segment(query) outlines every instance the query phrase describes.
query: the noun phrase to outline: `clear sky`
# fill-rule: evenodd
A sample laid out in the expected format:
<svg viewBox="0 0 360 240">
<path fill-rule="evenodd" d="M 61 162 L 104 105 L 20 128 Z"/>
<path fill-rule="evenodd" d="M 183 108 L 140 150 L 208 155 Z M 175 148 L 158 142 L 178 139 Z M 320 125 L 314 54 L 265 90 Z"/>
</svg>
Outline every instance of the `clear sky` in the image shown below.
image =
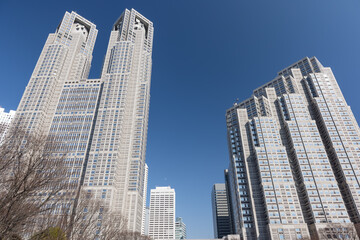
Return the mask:
<svg viewBox="0 0 360 240">
<path fill-rule="evenodd" d="M 8 110 L 16 109 L 48 34 L 54 32 L 66 11 L 75 11 L 96 24 L 99 31 L 94 51 L 90 78 L 98 78 L 100 73 L 112 25 L 125 8 L 134 8 L 154 23 L 153 65 L 148 143 L 146 160 L 149 166 L 149 189 L 159 186 L 169 185 L 176 190 L 176 215 L 182 217 L 187 226 L 189 238 L 213 238 L 211 200 L 210 196 L 212 184 L 224 181 L 223 170 L 229 165 L 226 137 L 225 110 L 230 107 L 237 98 L 241 100 L 248 98 L 255 88 L 274 78 L 279 70 L 306 56 L 316 56 L 324 66 L 331 66 L 345 97 L 357 117 L 360 121 L 360 2 L 356 0 L 303 0 L 299 1 L 283 0 L 140 0 L 94 1 L 73 0 L 51 1 L 12 1 L 0 0 L 0 105 Z"/>
</svg>

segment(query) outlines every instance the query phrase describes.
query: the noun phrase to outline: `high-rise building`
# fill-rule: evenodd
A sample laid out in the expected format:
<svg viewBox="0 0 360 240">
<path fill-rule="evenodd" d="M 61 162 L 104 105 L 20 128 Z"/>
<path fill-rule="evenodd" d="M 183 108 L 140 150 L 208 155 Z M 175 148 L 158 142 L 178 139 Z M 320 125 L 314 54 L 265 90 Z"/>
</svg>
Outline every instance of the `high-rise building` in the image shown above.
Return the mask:
<svg viewBox="0 0 360 240">
<path fill-rule="evenodd" d="M 6 113 L 4 108 L 0 108 L 0 144 L 2 143 L 7 132 L 14 117 L 16 112 L 12 110 L 9 111 L 9 113 Z"/>
<path fill-rule="evenodd" d="M 149 234 L 149 227 L 150 213 L 150 209 L 151 208 L 147 207 L 145 209 L 144 217 L 145 215 L 144 220 L 144 225 L 143 223 L 144 228 L 144 232 L 141 234 L 146 235 L 148 236 Z"/>
<path fill-rule="evenodd" d="M 133 9 L 126 9 L 115 23 L 112 29 L 100 79 L 88 79 L 97 30 L 94 24 L 74 12 L 67 12 L 55 32 L 49 35 L 22 98 L 15 118 L 17 123 L 32 132 L 51 136 L 56 146 L 54 156 L 66 154 L 66 165 L 68 169 L 69 189 L 64 190 L 70 195 L 79 196 L 79 190 L 83 189 L 104 200 L 105 204 L 112 212 L 122 214 L 128 221 L 128 230 L 141 232 L 147 179 L 145 156 L 147 135 L 152 57 L 153 23 Z"/>
<path fill-rule="evenodd" d="M 251 97 L 227 110 L 226 114 L 228 142 L 230 156 L 229 181 L 235 229 L 245 239 L 296 239 L 309 236 L 317 240 L 321 232 L 331 230 L 329 226 L 350 228 L 354 226 L 358 234 L 360 221 L 359 209 L 360 205 L 360 130 L 353 114 L 344 97 L 330 68 L 322 66 L 316 57 L 302 59 L 281 71 L 275 79 L 256 89 Z"/>
<path fill-rule="evenodd" d="M 231 233 L 229 234 L 235 234 L 235 228 L 233 218 L 233 209 L 231 199 L 230 182 L 229 170 L 225 168 L 224 173 L 225 185 L 226 189 L 228 205 L 230 220 L 230 225 Z"/>
<path fill-rule="evenodd" d="M 214 235 L 215 238 L 221 238 L 230 234 L 232 234 L 232 222 L 230 209 L 228 195 L 226 187 L 227 186 L 223 183 L 218 183 L 213 185 L 211 196 L 212 200 L 213 223 Z"/>
<path fill-rule="evenodd" d="M 183 221 L 181 217 L 177 217 L 175 223 L 175 239 L 184 239 L 188 238 L 186 236 L 186 225 Z"/>
<path fill-rule="evenodd" d="M 97 111 L 97 117 L 94 129 L 88 163 L 94 167 L 87 169 L 84 179 L 84 187 L 105 195 L 114 210 L 122 212 L 129 221 L 129 230 L 141 232 L 142 218 L 144 205 L 143 201 L 145 169 L 145 156 L 147 137 L 152 57 L 153 23 L 132 8 L 131 12 L 127 9 L 115 23 L 110 35 L 109 43 L 103 66 L 102 77 L 103 84 L 101 98 Z"/>
<path fill-rule="evenodd" d="M 149 210 L 146 205 L 147 199 L 147 192 L 148 174 L 148 166 L 149 165 L 145 164 L 145 174 L 143 180 L 143 186 L 144 184 L 143 191 L 143 212 L 142 221 L 141 232 L 143 235 L 147 235 L 148 233 L 148 218 Z"/>
<path fill-rule="evenodd" d="M 100 79 L 96 83 L 87 80 L 90 69 L 93 49 L 97 35 L 97 30 L 95 25 L 74 12 L 70 13 L 66 12 L 61 22 L 54 33 L 49 34 L 39 58 L 18 107 L 15 122 L 28 130 L 41 134 L 49 134 L 51 128 L 56 117 L 63 116 L 57 111 L 64 108 L 64 106 L 70 104 L 67 95 L 69 93 L 73 95 L 77 93 L 78 90 L 75 85 L 84 84 L 84 97 L 90 89 L 94 88 L 94 94 L 98 94 L 100 86 Z M 94 108 L 97 99 L 90 98 L 87 102 L 85 97 L 77 107 L 79 111 L 68 117 L 69 122 L 74 122 L 71 120 L 80 118 L 76 124 L 82 123 L 81 118 L 85 110 L 87 115 L 93 116 Z M 91 114 L 84 106 L 91 108 Z M 71 106 L 67 106 L 66 111 Z"/>
<path fill-rule="evenodd" d="M 151 189 L 150 196 L 149 232 L 149 236 L 154 240 L 161 239 L 175 239 L 175 190 L 170 187 L 156 187 L 156 189 Z"/>
</svg>

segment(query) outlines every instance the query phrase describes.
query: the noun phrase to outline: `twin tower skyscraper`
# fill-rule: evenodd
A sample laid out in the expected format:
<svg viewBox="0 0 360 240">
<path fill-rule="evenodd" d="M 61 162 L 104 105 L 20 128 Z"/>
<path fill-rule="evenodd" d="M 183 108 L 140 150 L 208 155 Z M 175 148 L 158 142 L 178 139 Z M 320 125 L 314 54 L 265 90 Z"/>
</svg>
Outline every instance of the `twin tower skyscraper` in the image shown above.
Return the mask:
<svg viewBox="0 0 360 240">
<path fill-rule="evenodd" d="M 227 110 L 226 119 L 230 161 L 228 176 L 228 187 L 233 216 L 232 221 L 234 231 L 244 239 L 318 239 L 332 229 L 351 225 L 360 236 L 360 130 L 355 118 L 342 93 L 330 68 L 324 66 L 314 57 L 303 59 L 282 70 L 273 80 L 254 90 L 251 97 Z M 152 59 L 153 23 L 133 9 L 124 11 L 113 27 L 104 61 L 100 79 L 88 79 L 97 30 L 95 25 L 74 12 L 67 12 L 55 32 L 49 35 L 18 107 L 14 122 L 32 133 L 50 136 L 56 147 L 52 153 L 56 156 L 64 156 L 68 188 L 60 193 L 76 201 L 80 188 L 104 200 L 104 204 L 113 212 L 122 214 L 128 221 L 128 230 L 140 232 L 143 228 L 148 170 L 145 161 L 149 107 Z"/>
<path fill-rule="evenodd" d="M 74 12 L 67 12 L 55 32 L 49 35 L 23 95 L 16 114 L 15 123 L 35 134 L 50 135 L 56 144 L 55 156 L 66 155 L 65 161 L 69 184 L 69 189 L 64 190 L 71 196 L 77 196 L 79 189 L 83 189 L 105 200 L 105 204 L 113 211 L 121 212 L 128 220 L 128 228 L 132 231 L 141 231 L 143 214 L 146 200 L 147 168 L 145 161 L 145 155 L 147 136 L 152 59 L 153 23 L 133 9 L 126 10 L 113 25 L 100 79 L 88 79 L 92 58 L 92 54 L 98 31 L 96 25 Z"/>
</svg>

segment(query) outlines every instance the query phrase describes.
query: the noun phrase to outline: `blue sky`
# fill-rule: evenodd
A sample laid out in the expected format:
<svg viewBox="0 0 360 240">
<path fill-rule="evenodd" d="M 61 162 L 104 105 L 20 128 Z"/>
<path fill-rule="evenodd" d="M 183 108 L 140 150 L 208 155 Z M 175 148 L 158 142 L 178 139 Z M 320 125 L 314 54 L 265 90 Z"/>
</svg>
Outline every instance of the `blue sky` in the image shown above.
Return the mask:
<svg viewBox="0 0 360 240">
<path fill-rule="evenodd" d="M 249 1 L 241 0 L 167 0 L 69 1 L 2 1 L 0 3 L 0 67 L 1 73 L 0 106 L 10 109 L 16 109 L 48 34 L 55 31 L 65 12 L 73 10 L 96 24 L 99 32 L 93 55 L 94 55 L 90 77 L 98 79 L 100 72 L 112 25 L 125 8 L 134 8 L 152 21 L 155 29 L 153 56 L 153 65 L 147 159 L 149 167 L 149 189 L 159 186 L 170 185 L 176 189 L 176 215 L 181 216 L 187 225 L 189 238 L 213 238 L 210 191 L 214 183 L 223 182 L 223 171 L 229 164 L 226 139 L 225 110 L 230 107 L 237 97 L 242 100 L 251 96 L 252 90 L 275 77 L 278 71 L 306 56 L 315 56 L 326 66 L 331 66 L 343 92 L 357 119 L 360 119 L 359 89 L 360 85 L 360 2 L 355 0 L 304 0 L 300 1 L 278 0 Z"/>
</svg>

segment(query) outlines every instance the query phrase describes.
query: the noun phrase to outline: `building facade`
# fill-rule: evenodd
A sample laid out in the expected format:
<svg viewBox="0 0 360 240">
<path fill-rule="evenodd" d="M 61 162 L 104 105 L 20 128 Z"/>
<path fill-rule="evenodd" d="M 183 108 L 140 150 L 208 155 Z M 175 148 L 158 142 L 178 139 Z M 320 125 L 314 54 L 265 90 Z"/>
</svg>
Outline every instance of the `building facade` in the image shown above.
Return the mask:
<svg viewBox="0 0 360 240">
<path fill-rule="evenodd" d="M 161 239 L 175 239 L 175 190 L 170 187 L 156 187 L 156 189 L 151 189 L 150 196 L 150 202 L 149 225 L 149 235 L 152 239 L 156 240 Z"/>
<path fill-rule="evenodd" d="M 231 200 L 232 199 L 231 194 L 230 188 L 231 190 L 230 183 L 230 179 L 229 170 L 225 168 L 224 173 L 225 185 L 227 196 L 228 207 L 229 211 L 230 221 L 230 228 L 231 230 L 230 235 L 236 233 L 233 218 L 233 208 Z"/>
<path fill-rule="evenodd" d="M 175 239 L 185 239 L 187 238 L 186 231 L 186 225 L 183 221 L 181 217 L 177 217 L 175 223 Z"/>
<path fill-rule="evenodd" d="M 0 145 L 4 140 L 5 136 L 7 132 L 10 127 L 12 121 L 15 115 L 16 111 L 11 110 L 7 113 L 6 113 L 4 108 L 0 108 Z"/>
<path fill-rule="evenodd" d="M 96 122 L 94 128 L 91 146 L 89 153 L 88 165 L 93 167 L 87 169 L 84 178 L 84 188 L 92 191 L 99 195 L 106 195 L 105 198 L 113 210 L 122 212 L 129 221 L 129 230 L 141 232 L 142 219 L 144 204 L 144 200 L 145 156 L 147 137 L 150 91 L 152 56 L 153 23 L 133 9 L 131 11 L 126 10 L 115 23 L 110 35 L 109 43 L 103 66 L 102 77 L 103 82 L 101 99 L 98 105 Z"/>
<path fill-rule="evenodd" d="M 298 239 L 308 237 L 312 239 L 321 239 L 321 232 L 329 226 L 354 227 L 359 235 L 359 205 L 360 193 L 359 189 L 360 157 L 360 131 L 354 116 L 344 97 L 330 68 L 322 66 L 316 57 L 303 59 L 281 71 L 275 79 L 254 90 L 252 97 L 227 109 L 226 116 L 229 152 L 230 156 L 229 175 L 229 182 L 235 229 L 244 239 Z"/>
<path fill-rule="evenodd" d="M 54 155 L 59 156 L 66 154 L 66 163 L 69 186 L 62 194 L 73 195 L 77 199 L 81 188 L 97 197 L 103 199 L 105 204 L 112 212 L 121 214 L 128 219 L 128 230 L 141 232 L 147 181 L 147 176 L 145 160 L 150 92 L 153 26 L 152 22 L 133 9 L 125 10 L 115 23 L 111 32 L 108 48 L 105 57 L 102 73 L 100 79 L 88 79 L 97 30 L 94 24 L 74 12 L 67 12 L 55 32 L 49 35 L 19 105 L 15 119 L 17 124 L 33 133 L 48 135 L 56 145 Z"/>
<path fill-rule="evenodd" d="M 150 213 L 150 209 L 151 208 L 147 207 L 145 209 L 144 217 L 145 215 L 144 220 L 144 225 L 143 223 L 144 228 L 144 232 L 141 234 L 148 236 L 149 234 L 149 227 Z"/>
<path fill-rule="evenodd" d="M 148 231 L 149 213 L 149 209 L 146 205 L 147 201 L 147 192 L 148 174 L 148 166 L 149 165 L 145 164 L 145 174 L 143 180 L 143 186 L 144 184 L 143 191 L 143 213 L 142 220 L 141 233 L 144 235 L 148 235 Z"/>
<path fill-rule="evenodd" d="M 218 183 L 213 185 L 211 196 L 212 200 L 213 223 L 214 234 L 214 238 L 221 238 L 230 234 L 232 234 L 232 226 L 231 211 L 229 204 L 228 193 L 226 188 L 226 184 L 222 183 Z"/>
</svg>

